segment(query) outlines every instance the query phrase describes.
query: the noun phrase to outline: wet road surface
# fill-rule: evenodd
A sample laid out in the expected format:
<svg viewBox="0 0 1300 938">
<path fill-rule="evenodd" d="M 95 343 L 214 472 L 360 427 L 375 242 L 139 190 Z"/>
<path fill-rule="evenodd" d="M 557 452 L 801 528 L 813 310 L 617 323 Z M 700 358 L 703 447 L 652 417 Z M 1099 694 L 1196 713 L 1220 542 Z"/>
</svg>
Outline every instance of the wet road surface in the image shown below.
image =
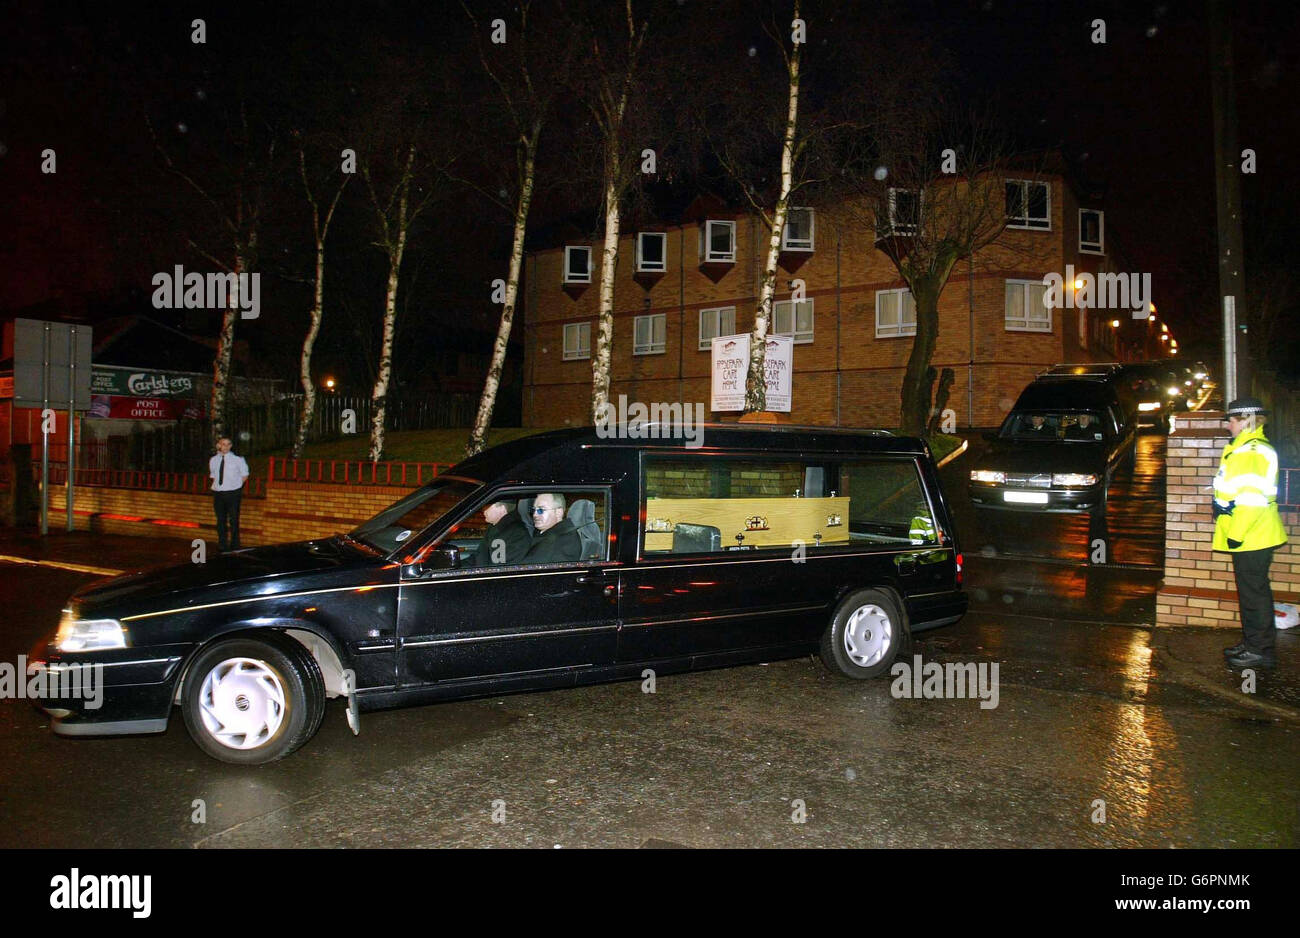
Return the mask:
<svg viewBox="0 0 1300 938">
<path fill-rule="evenodd" d="M 27 701 L 0 700 L 0 846 L 622 846 L 1018 846 L 1300 846 L 1300 808 L 1292 792 L 1300 767 L 1300 721 L 1269 718 L 1174 674 L 1150 630 L 1161 545 L 1163 437 L 1143 435 L 1136 476 L 1113 491 L 1108 524 L 1116 567 L 1088 565 L 1086 517 L 1060 516 L 986 524 L 969 507 L 961 479 L 973 465 L 970 452 L 943 470 L 963 539 L 973 611 L 961 624 L 920 635 L 914 650 L 928 661 L 999 665 L 997 707 L 982 708 L 978 699 L 908 699 L 892 696 L 890 679 L 856 683 L 833 677 L 813 658 L 661 678 L 653 695 L 634 682 L 444 704 L 363 716 L 361 737 L 350 735 L 340 701 L 331 702 L 320 733 L 290 759 L 252 770 L 210 760 L 190 741 L 178 716 L 163 735 L 93 740 L 57 739 Z M 0 564 L 0 660 L 16 661 L 56 620 L 63 597 L 91 577 L 71 571 Z M 1202 631 L 1191 654 L 1213 657 L 1224 633 Z M 1279 636 L 1292 660 L 1300 636 Z"/>
</svg>

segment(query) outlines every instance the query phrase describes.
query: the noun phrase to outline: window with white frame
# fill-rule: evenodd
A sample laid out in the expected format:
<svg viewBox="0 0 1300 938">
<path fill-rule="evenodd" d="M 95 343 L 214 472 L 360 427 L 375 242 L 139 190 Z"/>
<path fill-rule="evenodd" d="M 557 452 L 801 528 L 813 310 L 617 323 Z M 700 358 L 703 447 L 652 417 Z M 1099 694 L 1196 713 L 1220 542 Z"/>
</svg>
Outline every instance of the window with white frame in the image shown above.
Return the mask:
<svg viewBox="0 0 1300 938">
<path fill-rule="evenodd" d="M 879 338 L 916 335 L 916 309 L 914 299 L 908 288 L 876 291 L 876 323 L 875 334 Z"/>
<path fill-rule="evenodd" d="M 705 263 L 731 263 L 735 261 L 735 247 L 736 223 L 732 221 L 706 220 L 701 232 L 701 261 Z"/>
<path fill-rule="evenodd" d="M 916 190 L 891 187 L 888 192 L 888 233 L 895 235 L 914 235 L 919 227 L 921 209 L 921 198 Z"/>
<path fill-rule="evenodd" d="M 1005 330 L 1013 331 L 1052 332 L 1051 309 L 1045 302 L 1047 288 L 1041 281 L 1019 280 L 1007 279 L 1005 287 Z"/>
<path fill-rule="evenodd" d="M 782 250 L 810 252 L 814 250 L 814 234 L 815 222 L 813 209 L 804 207 L 792 207 L 788 211 L 783 233 Z"/>
<path fill-rule="evenodd" d="M 731 335 L 735 335 L 735 306 L 717 308 L 703 309 L 699 311 L 699 340 L 698 349 L 707 351 L 711 349 L 711 341 L 714 337 Z"/>
<path fill-rule="evenodd" d="M 665 352 L 666 346 L 666 313 L 636 316 L 634 323 L 634 355 L 661 354 Z"/>
<path fill-rule="evenodd" d="M 1079 209 L 1079 251 L 1086 253 L 1104 254 L 1104 212 L 1097 210 Z"/>
<path fill-rule="evenodd" d="M 641 232 L 637 234 L 636 251 L 636 268 L 638 272 L 666 272 L 666 233 L 658 232 Z"/>
<path fill-rule="evenodd" d="M 1005 201 L 1008 228 L 1050 229 L 1050 187 L 1048 183 L 1039 181 L 1010 179 L 1005 181 Z"/>
<path fill-rule="evenodd" d="M 591 283 L 591 263 L 592 249 L 588 246 L 565 246 L 564 283 Z"/>
<path fill-rule="evenodd" d="M 583 323 L 569 323 L 564 326 L 564 337 L 563 360 L 590 359 L 590 337 L 591 323 Z"/>
<path fill-rule="evenodd" d="M 790 300 L 773 302 L 772 330 L 773 334 L 792 335 L 795 344 L 811 343 L 814 339 L 814 301 L 810 298 L 795 303 Z"/>
</svg>

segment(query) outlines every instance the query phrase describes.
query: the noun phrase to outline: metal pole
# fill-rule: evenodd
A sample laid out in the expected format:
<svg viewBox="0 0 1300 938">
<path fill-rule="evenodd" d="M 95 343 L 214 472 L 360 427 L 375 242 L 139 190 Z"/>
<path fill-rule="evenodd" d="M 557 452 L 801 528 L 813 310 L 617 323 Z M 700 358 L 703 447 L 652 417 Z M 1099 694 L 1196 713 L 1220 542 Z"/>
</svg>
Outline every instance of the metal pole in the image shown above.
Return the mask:
<svg viewBox="0 0 1300 938">
<path fill-rule="evenodd" d="M 74 324 L 69 330 L 68 346 L 69 368 L 68 393 L 68 445 L 66 491 L 66 531 L 70 532 L 74 531 L 74 499 L 75 445 L 74 430 L 76 395 L 76 350 L 77 328 Z"/>
<path fill-rule="evenodd" d="M 40 531 L 42 536 L 48 535 L 49 435 L 45 430 L 45 413 L 48 408 L 49 393 L 50 343 L 50 325 L 47 321 L 43 324 L 42 345 L 42 403 L 40 415 L 42 442 L 41 475 L 41 518 Z"/>
<path fill-rule="evenodd" d="M 1226 295 L 1223 299 L 1224 374 L 1224 408 L 1237 397 L 1238 374 L 1237 369 L 1237 342 L 1235 297 Z"/>
<path fill-rule="evenodd" d="M 1237 136 L 1236 97 L 1232 40 L 1232 24 L 1227 0 L 1209 0 L 1209 25 L 1212 104 L 1217 211 L 1218 261 L 1220 293 L 1226 310 L 1230 300 L 1238 329 L 1234 332 L 1232 371 L 1235 377 L 1233 393 L 1252 394 L 1249 337 L 1246 332 L 1249 309 L 1235 310 L 1235 300 L 1244 296 L 1244 245 L 1240 188 L 1239 150 Z"/>
</svg>

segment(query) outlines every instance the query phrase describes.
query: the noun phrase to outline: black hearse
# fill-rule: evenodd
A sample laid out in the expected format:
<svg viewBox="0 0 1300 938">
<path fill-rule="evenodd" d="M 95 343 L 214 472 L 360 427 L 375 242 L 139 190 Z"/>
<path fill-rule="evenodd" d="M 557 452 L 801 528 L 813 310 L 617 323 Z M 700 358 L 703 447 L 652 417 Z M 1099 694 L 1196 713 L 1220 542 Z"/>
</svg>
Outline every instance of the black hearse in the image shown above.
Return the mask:
<svg viewBox="0 0 1300 938">
<path fill-rule="evenodd" d="M 308 740 L 320 725 L 327 697 L 347 696 L 354 731 L 361 711 L 509 691 L 560 687 L 641 676 L 643 669 L 682 671 L 819 652 L 828 667 L 853 679 L 885 674 L 913 631 L 955 622 L 966 610 L 959 549 L 933 460 L 924 442 L 877 431 L 706 426 L 693 440 L 656 438 L 660 425 L 632 425 L 609 439 L 592 427 L 551 432 L 510 442 L 468 459 L 344 536 L 226 553 L 204 564 L 177 566 L 100 581 L 73 594 L 56 635 L 34 654 L 50 671 L 104 664 L 102 705 L 94 710 L 72 698 L 44 700 L 55 732 L 69 736 L 162 732 L 176 703 L 199 747 L 220 760 L 254 765 L 283 757 Z M 575 537 L 572 560 L 476 564 L 487 527 L 485 508 L 506 501 L 529 527 L 559 503 Z"/>
<path fill-rule="evenodd" d="M 1137 428 L 1135 414 L 1126 412 L 1110 376 L 1095 377 L 1042 376 L 1025 388 L 997 434 L 990 437 L 991 447 L 971 471 L 968 491 L 973 504 L 979 508 L 1047 512 L 1104 512 L 1109 484 L 1118 468 L 1132 469 L 1136 453 Z"/>
</svg>

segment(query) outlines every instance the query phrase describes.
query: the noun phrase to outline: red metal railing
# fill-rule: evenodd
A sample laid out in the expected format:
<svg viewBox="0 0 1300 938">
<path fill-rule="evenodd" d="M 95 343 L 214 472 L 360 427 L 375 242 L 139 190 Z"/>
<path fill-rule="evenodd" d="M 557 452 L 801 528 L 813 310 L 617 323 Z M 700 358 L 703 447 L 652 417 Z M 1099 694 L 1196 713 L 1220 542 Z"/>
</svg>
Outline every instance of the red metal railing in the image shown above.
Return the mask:
<svg viewBox="0 0 1300 938">
<path fill-rule="evenodd" d="M 450 467 L 451 463 L 350 460 L 300 459 L 272 457 L 269 461 L 268 481 L 277 481 L 361 485 L 386 485 L 416 487 L 429 481 Z"/>
</svg>

